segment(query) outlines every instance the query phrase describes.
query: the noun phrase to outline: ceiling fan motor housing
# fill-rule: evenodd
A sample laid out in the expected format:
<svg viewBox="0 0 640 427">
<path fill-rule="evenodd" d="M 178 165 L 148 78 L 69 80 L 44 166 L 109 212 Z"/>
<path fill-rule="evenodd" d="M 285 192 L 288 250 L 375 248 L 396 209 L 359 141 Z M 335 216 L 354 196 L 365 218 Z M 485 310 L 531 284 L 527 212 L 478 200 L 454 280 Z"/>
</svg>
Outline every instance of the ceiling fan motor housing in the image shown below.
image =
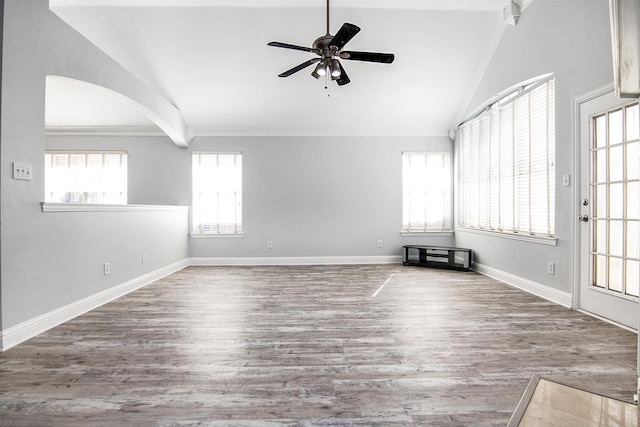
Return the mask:
<svg viewBox="0 0 640 427">
<path fill-rule="evenodd" d="M 337 52 L 337 47 L 335 46 L 332 47 L 330 44 L 334 37 L 329 34 L 327 34 L 316 39 L 313 43 L 313 49 L 317 50 L 317 53 L 323 57 L 323 58 L 327 56 L 331 55 L 333 49 Z"/>
</svg>

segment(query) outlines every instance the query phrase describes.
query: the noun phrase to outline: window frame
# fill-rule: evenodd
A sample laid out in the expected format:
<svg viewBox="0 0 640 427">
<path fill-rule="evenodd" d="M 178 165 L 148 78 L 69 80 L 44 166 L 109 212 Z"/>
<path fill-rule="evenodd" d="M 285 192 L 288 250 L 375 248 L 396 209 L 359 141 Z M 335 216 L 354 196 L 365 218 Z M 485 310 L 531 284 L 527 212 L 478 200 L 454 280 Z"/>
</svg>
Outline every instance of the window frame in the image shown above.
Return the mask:
<svg viewBox="0 0 640 427">
<path fill-rule="evenodd" d="M 555 157 L 555 79 L 551 73 L 513 86 L 494 97 L 482 107 L 478 109 L 459 126 L 456 140 L 455 155 L 456 192 L 455 215 L 455 230 L 469 232 L 556 246 L 555 211 L 556 172 Z M 515 113 L 516 103 L 523 99 L 528 100 L 527 115 L 529 145 L 532 138 L 531 126 L 532 116 L 531 101 L 532 93 L 543 87 L 547 87 L 546 114 L 553 113 L 553 118 L 546 117 L 545 126 L 546 137 L 545 144 L 547 151 L 545 158 L 546 168 L 545 176 L 547 204 L 547 232 L 520 227 L 516 218 L 518 206 L 516 200 L 525 200 L 518 196 L 517 187 L 519 179 L 515 171 L 510 179 L 513 186 L 513 200 L 508 210 L 513 211 L 514 220 L 509 229 L 499 220 L 496 227 L 492 206 L 500 212 L 506 208 L 501 199 L 505 194 L 501 191 L 497 193 L 498 201 L 492 200 L 494 188 L 489 188 L 496 183 L 495 174 L 498 174 L 497 182 L 502 185 L 499 162 L 492 166 L 492 155 L 504 153 L 504 142 L 494 133 L 494 126 L 501 126 L 502 110 L 508 108 L 514 110 L 511 127 L 505 131 L 513 133 L 511 145 L 513 152 L 512 166 L 515 167 L 518 156 L 522 156 L 522 152 L 516 153 L 517 146 Z M 526 154 L 529 173 L 518 175 L 530 181 L 528 191 L 523 192 L 530 208 L 534 199 L 532 192 L 532 160 L 528 157 L 532 152 L 530 144 Z M 475 196 L 477 200 L 471 204 L 469 187 L 465 188 L 464 184 L 474 183 L 470 178 L 464 176 L 469 173 L 477 178 L 478 188 L 486 191 Z M 464 132 L 474 125 L 479 127 L 476 142 L 463 144 L 460 139 L 465 137 Z M 479 159 L 466 169 L 462 168 L 460 162 L 466 157 Z M 489 158 L 484 167 L 480 164 L 484 157 Z M 471 225 L 467 218 L 471 216 L 477 216 Z M 553 94 L 549 96 L 549 85 L 553 90 Z M 474 153 L 466 152 L 473 149 Z M 486 177 L 482 178 L 483 170 Z"/>
<path fill-rule="evenodd" d="M 243 151 L 195 151 L 191 153 L 192 181 L 191 213 L 190 236 L 193 238 L 240 238 L 244 236 L 243 221 Z M 236 204 L 236 210 L 234 216 L 236 220 L 233 224 L 234 232 L 221 232 L 220 227 L 221 223 L 219 221 L 215 223 L 218 231 L 207 231 L 203 229 L 201 223 L 199 230 L 196 223 L 198 219 L 198 206 L 196 203 L 196 196 L 199 186 L 196 182 L 196 172 L 195 161 L 196 157 L 202 159 L 203 154 L 205 156 L 217 156 L 219 162 L 219 156 L 234 156 L 234 163 L 240 158 L 239 171 L 239 183 L 234 183 L 235 190 L 234 197 L 238 198 L 238 184 L 239 184 L 239 209 Z M 237 220 L 239 214 L 239 221 Z"/>
<path fill-rule="evenodd" d="M 44 161 L 44 203 L 51 204 L 76 205 L 97 205 L 128 206 L 128 152 L 124 150 L 45 150 Z M 120 201 L 115 201 L 111 199 L 102 202 L 88 201 L 86 194 L 93 193 L 99 193 L 99 191 L 66 191 L 66 193 L 81 193 L 86 195 L 84 201 L 54 201 L 50 199 L 52 193 L 47 191 L 47 171 L 55 168 L 48 166 L 47 156 L 59 155 L 84 155 L 85 165 L 90 155 L 99 155 L 103 156 L 102 160 L 104 166 L 104 155 L 120 155 L 119 165 L 120 171 L 124 170 L 124 177 L 120 173 L 118 177 L 121 185 L 120 190 Z M 88 186 L 86 189 L 92 189 Z"/>
<path fill-rule="evenodd" d="M 402 152 L 402 219 L 401 236 L 437 236 L 439 235 L 449 236 L 453 235 L 454 228 L 453 219 L 453 153 L 449 150 L 434 150 L 430 151 L 406 151 Z M 445 208 L 447 213 L 437 220 L 443 226 L 439 227 L 429 227 L 429 221 L 426 219 L 429 214 L 426 202 L 424 213 L 425 220 L 424 227 L 412 228 L 407 220 L 407 214 L 406 210 L 408 206 L 407 196 L 411 189 L 406 187 L 406 181 L 408 173 L 405 169 L 406 159 L 407 156 L 424 156 L 426 165 L 429 161 L 429 157 L 437 157 L 441 159 L 432 159 L 433 161 L 446 160 L 441 157 L 446 157 L 449 180 L 448 190 L 436 189 L 435 192 L 446 191 L 447 194 L 443 194 L 442 202 L 443 212 Z M 429 197 L 425 193 L 425 201 Z"/>
</svg>

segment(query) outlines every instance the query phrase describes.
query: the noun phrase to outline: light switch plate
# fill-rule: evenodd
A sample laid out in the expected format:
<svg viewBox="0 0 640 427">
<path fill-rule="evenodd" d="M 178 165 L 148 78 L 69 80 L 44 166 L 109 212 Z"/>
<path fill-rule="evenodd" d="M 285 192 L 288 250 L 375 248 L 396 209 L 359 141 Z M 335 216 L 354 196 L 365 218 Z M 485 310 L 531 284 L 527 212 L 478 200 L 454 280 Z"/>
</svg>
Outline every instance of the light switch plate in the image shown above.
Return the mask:
<svg viewBox="0 0 640 427">
<path fill-rule="evenodd" d="M 23 180 L 32 181 L 32 165 L 30 164 L 13 162 L 13 179 L 18 180 Z"/>
</svg>

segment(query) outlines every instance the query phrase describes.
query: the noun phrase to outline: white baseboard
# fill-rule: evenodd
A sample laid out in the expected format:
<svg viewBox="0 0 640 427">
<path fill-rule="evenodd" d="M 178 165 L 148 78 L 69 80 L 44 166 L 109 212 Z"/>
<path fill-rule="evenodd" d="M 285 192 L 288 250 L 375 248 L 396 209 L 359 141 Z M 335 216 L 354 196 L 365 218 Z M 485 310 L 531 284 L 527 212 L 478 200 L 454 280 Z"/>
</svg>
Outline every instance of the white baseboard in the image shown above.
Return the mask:
<svg viewBox="0 0 640 427">
<path fill-rule="evenodd" d="M 402 258 L 399 254 L 398 256 L 358 256 L 342 257 L 338 256 L 320 257 L 240 257 L 236 258 L 232 257 L 210 258 L 191 258 L 190 262 L 191 266 L 267 266 L 290 265 L 346 265 L 369 264 L 393 264 L 402 262 Z"/>
<path fill-rule="evenodd" d="M 572 306 L 572 297 L 571 293 L 560 291 L 545 285 L 525 279 L 503 271 L 474 262 L 473 266 L 473 270 L 479 273 L 503 282 L 510 285 L 547 300 L 569 308 Z"/>
<path fill-rule="evenodd" d="M 122 296 L 182 269 L 189 266 L 189 260 L 185 259 L 139 277 L 50 312 L 29 320 L 0 332 L 0 351 L 5 351 L 52 328 L 94 309 Z"/>
</svg>

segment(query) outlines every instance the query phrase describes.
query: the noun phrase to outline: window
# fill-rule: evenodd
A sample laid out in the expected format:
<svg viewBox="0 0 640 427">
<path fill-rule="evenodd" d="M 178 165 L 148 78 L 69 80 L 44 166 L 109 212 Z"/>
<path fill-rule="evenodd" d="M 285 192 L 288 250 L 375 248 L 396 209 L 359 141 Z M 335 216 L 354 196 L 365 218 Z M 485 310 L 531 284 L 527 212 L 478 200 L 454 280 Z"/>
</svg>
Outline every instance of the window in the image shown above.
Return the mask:
<svg viewBox="0 0 640 427">
<path fill-rule="evenodd" d="M 421 152 L 419 153 L 403 153 L 403 232 L 451 232 L 451 157 L 449 152 Z"/>
<path fill-rule="evenodd" d="M 459 227 L 552 238 L 555 234 L 555 110 L 554 79 L 548 78 L 538 83 L 522 87 L 516 95 L 512 92 L 485 109 L 482 113 L 460 125 L 457 151 L 458 169 L 458 207 L 457 218 Z"/>
<path fill-rule="evenodd" d="M 45 202 L 58 203 L 114 204 L 127 205 L 127 152 L 45 152 Z"/>
<path fill-rule="evenodd" d="M 591 171 L 590 183 L 592 206 L 591 264 L 593 269 L 593 285 L 614 292 L 637 297 L 640 293 L 640 200 L 638 196 L 640 192 L 640 167 L 638 163 L 640 128 L 638 116 L 640 115 L 638 102 L 623 106 L 592 117 L 593 136 L 591 150 Z"/>
<path fill-rule="evenodd" d="M 193 189 L 193 234 L 242 234 L 242 153 L 194 153 L 192 157 Z"/>
</svg>

